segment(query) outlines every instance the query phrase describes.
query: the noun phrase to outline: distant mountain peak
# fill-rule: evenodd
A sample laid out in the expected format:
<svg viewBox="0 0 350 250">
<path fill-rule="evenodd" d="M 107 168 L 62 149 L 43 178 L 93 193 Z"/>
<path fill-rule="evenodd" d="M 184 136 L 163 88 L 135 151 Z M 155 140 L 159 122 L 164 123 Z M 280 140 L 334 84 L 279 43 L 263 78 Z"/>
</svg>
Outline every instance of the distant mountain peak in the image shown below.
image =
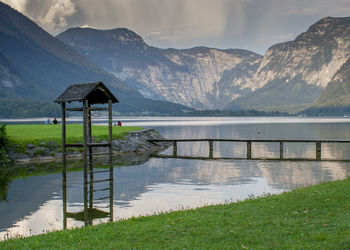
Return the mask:
<svg viewBox="0 0 350 250">
<path fill-rule="evenodd" d="M 77 27 L 75 28 L 71 28 L 63 32 L 56 37 L 72 46 L 74 43 L 74 41 L 82 40 L 89 41 L 94 44 L 108 43 L 108 46 L 128 46 L 141 48 L 145 50 L 149 47 L 144 41 L 142 37 L 138 35 L 134 32 L 128 29 L 124 28 L 119 28 L 106 30 L 102 30 L 91 28 L 87 28 Z"/>
</svg>

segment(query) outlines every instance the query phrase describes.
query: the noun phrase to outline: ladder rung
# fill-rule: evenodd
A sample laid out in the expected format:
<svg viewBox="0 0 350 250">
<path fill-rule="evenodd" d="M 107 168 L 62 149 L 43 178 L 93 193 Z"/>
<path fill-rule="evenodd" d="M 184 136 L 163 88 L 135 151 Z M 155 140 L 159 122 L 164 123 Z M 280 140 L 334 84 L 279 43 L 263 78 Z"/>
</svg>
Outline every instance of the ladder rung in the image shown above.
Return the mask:
<svg viewBox="0 0 350 250">
<path fill-rule="evenodd" d="M 99 170 L 97 171 L 89 172 L 90 174 L 93 173 L 93 174 L 98 173 L 110 172 L 110 170 Z"/>
<path fill-rule="evenodd" d="M 81 143 L 76 143 L 72 144 L 65 144 L 65 147 L 81 147 L 85 146 Z"/>
<path fill-rule="evenodd" d="M 88 184 L 92 183 L 96 183 L 108 181 L 111 181 L 113 179 L 105 179 L 101 180 L 98 180 L 90 182 L 88 182 Z"/>
<path fill-rule="evenodd" d="M 92 190 L 92 192 L 97 192 L 110 190 L 110 188 L 102 188 L 104 189 L 100 189 Z M 90 192 L 89 190 L 88 192 Z"/>
<path fill-rule="evenodd" d="M 104 111 L 108 110 L 108 108 L 102 107 L 90 107 L 89 109 L 88 107 L 88 111 L 90 109 L 92 111 Z"/>
<path fill-rule="evenodd" d="M 99 198 L 97 199 L 93 199 L 96 200 L 102 200 L 110 198 L 110 196 L 106 196 L 106 197 Z"/>
<path fill-rule="evenodd" d="M 109 152 L 100 152 L 102 153 L 98 153 L 88 154 L 88 156 L 94 156 L 105 155 L 109 155 Z"/>
<path fill-rule="evenodd" d="M 82 107 L 79 107 L 75 108 L 66 108 L 65 111 L 83 111 L 83 108 Z"/>
<path fill-rule="evenodd" d="M 110 145 L 110 143 L 88 143 L 87 145 L 90 147 L 106 147 Z"/>
<path fill-rule="evenodd" d="M 104 162 L 98 162 L 88 163 L 88 166 L 92 166 L 99 165 L 99 168 L 101 164 L 102 165 L 108 166 L 109 165 L 109 161 L 107 162 L 108 161 Z"/>
</svg>

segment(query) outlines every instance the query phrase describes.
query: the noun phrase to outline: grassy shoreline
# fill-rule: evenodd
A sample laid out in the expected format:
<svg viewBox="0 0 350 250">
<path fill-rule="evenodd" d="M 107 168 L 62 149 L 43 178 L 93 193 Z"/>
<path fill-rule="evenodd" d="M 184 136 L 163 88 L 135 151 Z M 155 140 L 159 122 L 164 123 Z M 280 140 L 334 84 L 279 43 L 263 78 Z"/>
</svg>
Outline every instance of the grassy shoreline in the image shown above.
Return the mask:
<svg viewBox="0 0 350 250">
<path fill-rule="evenodd" d="M 255 199 L 250 199 L 236 203 L 205 207 L 192 210 L 174 212 L 146 217 L 142 217 L 110 223 L 65 231 L 60 231 L 27 238 L 8 240 L 0 243 L 0 248 L 5 249 L 108 249 L 126 248 L 159 249 L 167 248 L 234 249 L 348 249 L 350 245 L 350 177 L 345 180 L 325 183 L 310 187 L 302 188 L 278 195 L 273 195 Z"/>
<path fill-rule="evenodd" d="M 49 142 L 62 143 L 62 129 L 61 125 L 41 125 L 6 125 L 7 134 L 9 138 L 12 143 L 23 144 L 30 143 L 36 145 L 45 142 Z M 83 137 L 83 126 L 79 124 L 71 124 L 66 126 L 67 136 L 67 143 L 81 142 Z M 120 139 L 124 136 L 129 132 L 143 129 L 139 127 L 119 126 L 113 126 L 113 139 Z M 108 139 L 108 126 L 92 125 L 92 136 L 99 140 Z"/>
</svg>

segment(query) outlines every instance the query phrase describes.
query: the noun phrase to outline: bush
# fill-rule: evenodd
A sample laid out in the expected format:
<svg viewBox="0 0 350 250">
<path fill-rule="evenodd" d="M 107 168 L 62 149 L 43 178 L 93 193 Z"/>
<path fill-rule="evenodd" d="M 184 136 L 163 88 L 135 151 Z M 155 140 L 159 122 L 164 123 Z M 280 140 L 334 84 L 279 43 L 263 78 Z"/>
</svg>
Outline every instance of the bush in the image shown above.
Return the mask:
<svg viewBox="0 0 350 250">
<path fill-rule="evenodd" d="M 8 155 L 9 141 L 7 136 L 6 129 L 5 125 L 0 125 L 0 200 L 6 200 L 7 194 L 7 188 L 9 181 L 9 176 L 8 172 L 9 170 L 8 166 L 9 166 L 11 161 Z"/>
<path fill-rule="evenodd" d="M 10 159 L 7 153 L 8 153 L 9 147 L 9 140 L 6 132 L 6 128 L 5 125 L 0 125 L 0 168 L 6 167 L 10 163 Z"/>
</svg>

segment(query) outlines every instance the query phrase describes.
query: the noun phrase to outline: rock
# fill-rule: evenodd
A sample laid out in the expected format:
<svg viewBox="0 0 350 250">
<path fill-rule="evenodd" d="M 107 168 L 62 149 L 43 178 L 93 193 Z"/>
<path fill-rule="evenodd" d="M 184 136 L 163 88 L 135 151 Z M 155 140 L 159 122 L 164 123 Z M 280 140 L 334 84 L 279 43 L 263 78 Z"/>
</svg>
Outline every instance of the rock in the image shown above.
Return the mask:
<svg viewBox="0 0 350 250">
<path fill-rule="evenodd" d="M 133 152 L 140 153 L 145 153 L 147 156 L 157 151 L 163 150 L 170 146 L 170 143 L 160 143 L 154 144 L 147 141 L 150 139 L 162 139 L 163 137 L 157 133 L 154 129 L 143 129 L 143 130 L 131 132 L 122 139 L 117 140 L 113 140 L 113 152 L 121 154 L 128 154 Z M 53 142 L 47 143 L 39 143 L 40 147 L 36 147 L 32 144 L 27 144 L 27 154 L 23 154 L 19 153 L 14 150 L 11 151 L 10 156 L 13 160 L 28 160 L 28 161 L 33 159 L 38 160 L 43 160 L 47 161 L 56 159 L 62 157 L 62 153 L 57 151 L 62 147 Z M 69 148 L 67 151 L 67 157 L 81 157 L 83 153 L 82 151 L 74 148 Z M 108 153 L 110 148 L 106 147 L 94 147 L 92 152 L 99 153 Z M 108 143 L 108 141 L 104 140 L 100 143 Z"/>
</svg>

